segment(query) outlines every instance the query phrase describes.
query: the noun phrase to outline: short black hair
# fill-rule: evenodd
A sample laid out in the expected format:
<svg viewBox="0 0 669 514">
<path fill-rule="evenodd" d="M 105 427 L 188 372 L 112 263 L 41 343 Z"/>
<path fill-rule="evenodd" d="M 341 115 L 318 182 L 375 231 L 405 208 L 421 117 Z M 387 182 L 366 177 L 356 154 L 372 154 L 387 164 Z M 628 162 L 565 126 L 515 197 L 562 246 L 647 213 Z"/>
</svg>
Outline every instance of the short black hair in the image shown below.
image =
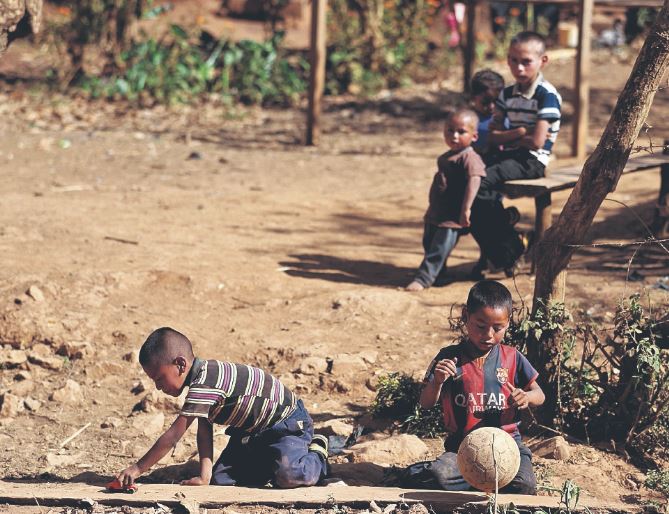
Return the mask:
<svg viewBox="0 0 669 514">
<path fill-rule="evenodd" d="M 194 358 L 192 345 L 186 336 L 175 330 L 169 327 L 162 327 L 152 332 L 143 344 L 139 353 L 139 362 L 144 368 L 167 364 L 171 362 L 177 357 L 182 356 L 191 362 Z"/>
<path fill-rule="evenodd" d="M 471 95 L 475 96 L 486 93 L 491 89 L 502 90 L 505 84 L 502 75 L 490 69 L 483 69 L 474 74 L 471 80 Z"/>
<path fill-rule="evenodd" d="M 511 293 L 503 284 L 493 280 L 483 280 L 476 283 L 470 290 L 468 296 L 466 305 L 468 314 L 472 314 L 482 308 L 487 307 L 495 309 L 505 309 L 510 317 L 512 312 L 513 304 Z"/>
<path fill-rule="evenodd" d="M 532 31 L 524 31 L 519 33 L 512 38 L 510 43 L 510 47 L 518 44 L 522 44 L 531 42 L 535 42 L 541 45 L 541 49 L 540 54 L 543 55 L 546 50 L 546 39 L 540 34 L 536 32 Z"/>
</svg>

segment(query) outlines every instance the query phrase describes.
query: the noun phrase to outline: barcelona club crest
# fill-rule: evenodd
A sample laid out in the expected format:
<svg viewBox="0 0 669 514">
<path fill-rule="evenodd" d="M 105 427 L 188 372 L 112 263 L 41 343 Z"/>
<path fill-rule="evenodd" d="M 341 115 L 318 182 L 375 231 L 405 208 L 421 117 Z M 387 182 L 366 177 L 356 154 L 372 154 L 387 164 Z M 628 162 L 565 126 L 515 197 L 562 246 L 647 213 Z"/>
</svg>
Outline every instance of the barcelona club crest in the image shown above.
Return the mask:
<svg viewBox="0 0 669 514">
<path fill-rule="evenodd" d="M 509 369 L 505 368 L 497 368 L 496 371 L 496 375 L 499 383 L 502 385 L 506 384 L 508 381 L 508 377 Z"/>
</svg>

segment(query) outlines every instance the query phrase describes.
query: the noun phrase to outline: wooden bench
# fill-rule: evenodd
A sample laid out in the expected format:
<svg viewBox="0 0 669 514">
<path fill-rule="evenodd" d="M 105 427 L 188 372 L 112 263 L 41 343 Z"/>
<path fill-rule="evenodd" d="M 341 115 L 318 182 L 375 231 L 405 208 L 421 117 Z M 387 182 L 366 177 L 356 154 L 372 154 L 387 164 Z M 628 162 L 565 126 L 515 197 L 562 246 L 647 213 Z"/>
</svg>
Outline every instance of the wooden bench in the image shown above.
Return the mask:
<svg viewBox="0 0 669 514">
<path fill-rule="evenodd" d="M 509 198 L 532 197 L 535 202 L 535 227 L 536 237 L 540 238 L 552 223 L 552 193 L 573 188 L 576 184 L 584 165 L 572 165 L 558 168 L 552 170 L 548 169 L 547 177 L 536 179 L 526 179 L 509 181 L 504 184 L 502 191 Z M 632 173 L 657 168 L 661 168 L 661 185 L 658 206 L 653 224 L 655 234 L 659 237 L 665 237 L 669 229 L 669 154 L 658 153 L 638 155 L 629 159 L 623 171 L 624 174 Z"/>
</svg>

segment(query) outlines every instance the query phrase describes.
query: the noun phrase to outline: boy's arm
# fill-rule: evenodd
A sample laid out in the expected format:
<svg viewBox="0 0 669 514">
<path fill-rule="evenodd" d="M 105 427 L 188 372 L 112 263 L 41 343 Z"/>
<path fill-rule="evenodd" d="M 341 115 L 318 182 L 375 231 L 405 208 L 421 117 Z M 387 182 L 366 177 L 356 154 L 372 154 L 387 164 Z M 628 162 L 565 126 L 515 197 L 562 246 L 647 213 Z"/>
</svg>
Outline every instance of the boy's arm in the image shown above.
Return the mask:
<svg viewBox="0 0 669 514">
<path fill-rule="evenodd" d="M 548 137 L 549 127 L 549 122 L 546 120 L 538 120 L 532 133 L 523 137 L 518 144 L 519 146 L 533 150 L 542 149 Z"/>
<path fill-rule="evenodd" d="M 200 462 L 200 475 L 181 482 L 181 485 L 208 485 L 211 481 L 213 462 L 213 425 L 205 418 L 198 418 L 197 444 Z"/>
<path fill-rule="evenodd" d="M 138 462 L 122 471 L 117 478 L 125 488 L 132 484 L 136 478 L 145 472 L 166 455 L 174 445 L 178 442 L 195 418 L 183 416 L 179 415 L 167 431 L 162 435 L 158 439 L 145 455 L 140 458 Z"/>
<path fill-rule="evenodd" d="M 513 129 L 509 129 L 505 128 L 505 114 L 501 107 L 496 106 L 489 128 L 490 129 L 489 138 L 489 144 L 496 145 L 507 144 L 518 140 L 524 137 L 527 132 L 524 126 Z"/>
<path fill-rule="evenodd" d="M 442 359 L 437 362 L 434 368 L 433 379 L 426 382 L 421 392 L 419 403 L 422 408 L 427 409 L 431 408 L 438 402 L 441 391 L 442 385 L 448 378 L 456 376 L 456 360 L 446 359 Z"/>
<path fill-rule="evenodd" d="M 468 227 L 471 225 L 470 221 L 471 209 L 472 205 L 480 187 L 481 181 L 481 176 L 473 176 L 468 179 L 462 204 L 459 223 L 463 227 Z"/>
<path fill-rule="evenodd" d="M 533 381 L 528 387 L 527 391 L 519 388 L 513 389 L 511 396 L 517 408 L 521 410 L 530 407 L 536 407 L 542 405 L 546 399 L 542 389 L 536 381 Z"/>
</svg>

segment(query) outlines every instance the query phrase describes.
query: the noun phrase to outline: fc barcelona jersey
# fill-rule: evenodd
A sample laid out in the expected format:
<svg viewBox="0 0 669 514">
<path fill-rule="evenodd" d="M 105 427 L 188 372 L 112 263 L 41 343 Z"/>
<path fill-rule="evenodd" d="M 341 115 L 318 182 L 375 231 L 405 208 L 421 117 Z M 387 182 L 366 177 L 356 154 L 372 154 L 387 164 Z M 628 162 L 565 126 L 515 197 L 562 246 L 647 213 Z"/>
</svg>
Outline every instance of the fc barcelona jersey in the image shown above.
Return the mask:
<svg viewBox="0 0 669 514">
<path fill-rule="evenodd" d="M 513 347 L 500 344 L 493 347 L 484 359 L 475 359 L 467 355 L 461 343 L 442 348 L 428 368 L 423 383 L 428 383 L 434 380 L 434 368 L 439 360 L 457 358 L 457 370 L 456 377 L 447 379 L 441 387 L 440 400 L 445 426 L 449 436 L 446 443 L 448 451 L 457 451 L 457 447 L 464 436 L 476 428 L 487 426 L 500 427 L 515 438 L 519 438 L 517 409 L 510 400 L 512 391 L 516 388 L 527 390 L 537 378 L 538 374 L 526 357 Z"/>
</svg>

